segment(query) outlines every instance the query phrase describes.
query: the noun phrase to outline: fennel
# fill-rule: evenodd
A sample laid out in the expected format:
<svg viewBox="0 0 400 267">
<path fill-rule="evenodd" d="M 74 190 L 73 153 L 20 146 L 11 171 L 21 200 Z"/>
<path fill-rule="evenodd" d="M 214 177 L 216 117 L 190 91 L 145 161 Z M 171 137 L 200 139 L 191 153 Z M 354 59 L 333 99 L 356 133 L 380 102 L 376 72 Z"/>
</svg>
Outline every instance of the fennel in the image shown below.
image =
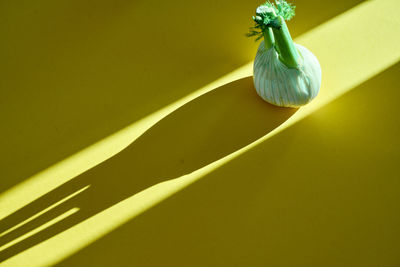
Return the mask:
<svg viewBox="0 0 400 267">
<path fill-rule="evenodd" d="M 256 25 L 250 28 L 250 32 L 246 36 L 255 36 L 257 40 L 264 39 L 260 45 L 254 63 L 254 83 L 258 94 L 265 100 L 275 105 L 289 107 L 297 107 L 305 104 L 311 101 L 318 93 L 321 81 L 321 69 L 318 60 L 308 49 L 293 42 L 285 20 L 290 20 L 295 14 L 295 6 L 282 0 L 274 4 L 268 1 L 256 9 L 256 15 L 252 17 Z"/>
</svg>

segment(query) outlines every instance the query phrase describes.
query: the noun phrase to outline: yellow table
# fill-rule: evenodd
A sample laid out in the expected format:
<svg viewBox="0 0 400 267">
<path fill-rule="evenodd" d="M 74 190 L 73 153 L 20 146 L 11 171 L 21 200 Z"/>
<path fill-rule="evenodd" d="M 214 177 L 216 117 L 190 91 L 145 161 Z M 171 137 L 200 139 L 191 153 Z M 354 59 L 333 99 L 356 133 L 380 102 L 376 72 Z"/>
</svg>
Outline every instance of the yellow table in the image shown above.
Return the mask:
<svg viewBox="0 0 400 267">
<path fill-rule="evenodd" d="M 398 213 L 400 182 L 398 173 L 400 125 L 396 107 L 398 96 L 400 21 L 396 13 L 400 3 L 395 0 L 317 2 L 309 0 L 297 3 L 298 15 L 289 25 L 296 41 L 312 50 L 320 61 L 323 73 L 321 93 L 311 104 L 297 110 L 274 107 L 262 101 L 254 92 L 251 75 L 251 63 L 257 44 L 242 37 L 251 23 L 250 17 L 259 2 L 223 1 L 141 3 L 118 1 L 41 1 L 1 3 L 1 30 L 6 41 L 2 43 L 2 96 L 0 108 L 3 118 L 0 184 L 0 258 L 3 266 L 42 266 L 58 264 L 68 266 L 398 266 L 400 262 L 399 250 L 400 220 Z"/>
</svg>

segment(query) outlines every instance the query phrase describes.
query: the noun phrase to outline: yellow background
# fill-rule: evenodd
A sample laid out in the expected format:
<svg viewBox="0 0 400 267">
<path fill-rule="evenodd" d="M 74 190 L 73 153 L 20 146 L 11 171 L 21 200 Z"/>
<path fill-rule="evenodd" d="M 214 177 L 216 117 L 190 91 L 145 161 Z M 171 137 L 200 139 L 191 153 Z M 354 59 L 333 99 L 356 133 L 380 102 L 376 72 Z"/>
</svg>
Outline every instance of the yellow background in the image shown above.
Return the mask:
<svg viewBox="0 0 400 267">
<path fill-rule="evenodd" d="M 399 252 L 400 219 L 398 212 L 400 182 L 398 173 L 400 128 L 397 113 L 399 61 L 400 22 L 395 11 L 399 6 L 396 0 L 354 1 L 296 1 L 298 15 L 288 24 L 296 41 L 309 47 L 320 59 L 323 75 L 321 94 L 311 105 L 298 110 L 273 107 L 262 101 L 255 93 L 250 75 L 252 65 L 246 65 L 254 56 L 257 44 L 243 37 L 258 1 L 202 1 L 194 4 L 181 1 L 158 2 L 138 1 L 41 1 L 4 2 L 0 4 L 2 41 L 0 52 L 2 77 L 0 106 L 2 122 L 0 186 L 0 258 L 5 266 L 37 266 L 58 263 L 68 266 L 396 266 L 400 264 Z"/>
</svg>

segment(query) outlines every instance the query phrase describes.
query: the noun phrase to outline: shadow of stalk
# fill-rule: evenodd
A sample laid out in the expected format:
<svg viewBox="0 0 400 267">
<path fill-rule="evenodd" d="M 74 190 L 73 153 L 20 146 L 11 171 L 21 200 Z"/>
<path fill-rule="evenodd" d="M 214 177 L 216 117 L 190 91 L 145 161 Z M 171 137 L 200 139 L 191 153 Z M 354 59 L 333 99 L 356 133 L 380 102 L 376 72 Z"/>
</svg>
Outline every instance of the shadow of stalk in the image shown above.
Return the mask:
<svg viewBox="0 0 400 267">
<path fill-rule="evenodd" d="M 257 96 L 253 86 L 252 77 L 248 77 L 225 85 L 201 96 L 186 104 L 163 119 L 151 128 L 124 150 L 108 160 L 71 180 L 7 217 L 0 222 L 0 233 L 5 231 L 53 205 L 64 198 L 90 185 L 90 187 L 25 224 L 0 237 L 0 247 L 19 237 L 39 227 L 73 208 L 78 207 L 79 211 L 43 230 L 7 248 L 0 252 L 0 261 L 4 260 L 61 232 L 127 198 L 155 184 L 190 173 L 215 161 L 241 148 L 258 139 L 274 129 L 295 113 L 296 109 L 274 107 Z"/>
</svg>

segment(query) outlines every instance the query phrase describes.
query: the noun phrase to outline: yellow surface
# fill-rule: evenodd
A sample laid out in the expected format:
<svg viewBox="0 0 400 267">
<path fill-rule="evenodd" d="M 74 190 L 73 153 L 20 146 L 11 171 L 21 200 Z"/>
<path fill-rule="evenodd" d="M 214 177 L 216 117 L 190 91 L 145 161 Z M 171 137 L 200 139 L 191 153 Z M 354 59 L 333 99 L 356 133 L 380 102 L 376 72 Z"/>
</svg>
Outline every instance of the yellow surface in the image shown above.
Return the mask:
<svg viewBox="0 0 400 267">
<path fill-rule="evenodd" d="M 5 53 L 9 60 L 4 66 L 8 97 L 2 106 L 8 113 L 3 141 L 7 153 L 3 153 L 4 192 L 0 197 L 0 257 L 5 266 L 49 265 L 67 258 L 63 264 L 67 266 L 131 265 L 142 266 L 307 266 L 394 266 L 400 265 L 398 240 L 400 233 L 398 210 L 399 186 L 396 164 L 399 160 L 399 121 L 396 115 L 398 65 L 400 21 L 396 14 L 399 4 L 394 0 L 375 0 L 361 4 L 335 18 L 330 17 L 346 10 L 357 2 L 336 3 L 335 8 L 316 6 L 315 23 L 325 22 L 316 28 L 300 15 L 297 24 L 306 32 L 295 40 L 317 54 L 323 69 L 323 85 L 320 95 L 312 104 L 298 110 L 275 108 L 261 101 L 255 94 L 250 77 L 252 65 L 247 65 L 211 83 L 216 77 L 252 58 L 254 48 L 240 38 L 232 37 L 240 29 L 246 30 L 244 9 L 254 10 L 255 3 L 230 2 L 229 9 L 240 18 L 223 31 L 215 28 L 226 3 L 213 6 L 206 1 L 199 9 L 210 10 L 206 26 L 200 23 L 201 17 L 192 21 L 202 29 L 192 36 L 178 20 L 169 21 L 173 29 L 164 40 L 175 49 L 167 53 L 146 55 L 138 52 L 159 48 L 159 43 L 138 43 L 139 37 L 128 35 L 128 30 L 139 29 L 148 34 L 145 28 L 129 28 L 129 21 L 146 17 L 151 4 L 133 4 L 125 6 L 117 1 L 115 6 L 64 3 L 64 12 L 80 10 L 70 17 L 64 14 L 54 17 L 52 3 L 39 10 L 35 3 L 27 4 L 16 14 L 17 4 L 4 4 L 5 21 L 17 20 L 24 35 L 19 37 L 21 54 Z M 41 33 L 41 42 L 54 38 L 40 53 L 31 53 L 23 39 L 34 33 Z M 149 68 L 156 68 L 169 78 L 152 80 L 153 84 L 145 89 L 137 86 L 149 85 Z M 76 154 L 72 153 L 126 125 L 129 120 L 135 123 Z M 184 12 L 185 6 L 177 3 L 167 16 Z M 29 16 L 37 16 L 30 31 L 21 27 L 29 22 Z M 3 25 L 10 37 L 19 35 L 17 31 Z M 185 53 L 196 51 L 189 65 Z M 42 24 L 50 17 L 58 22 L 53 25 Z M 52 122 L 61 127 L 55 134 Z M 305 1 L 304 6 L 312 7 L 313 1 Z M 33 139 L 24 140 L 31 130 Z M 228 34 L 226 39 L 212 35 Z M 29 172 L 42 171 L 29 178 Z M 127 146 L 121 153 L 104 161 Z M 25 79 L 15 79 L 21 72 Z M 159 54 L 171 62 L 164 63 Z M 102 161 L 100 165 L 80 174 Z M 41 153 L 39 147 L 50 151 Z M 46 25 L 38 30 L 33 26 Z M 134 56 L 139 61 L 129 62 Z M 68 51 L 60 54 L 61 47 Z M 94 10 L 92 15 L 84 12 Z"/>
</svg>

